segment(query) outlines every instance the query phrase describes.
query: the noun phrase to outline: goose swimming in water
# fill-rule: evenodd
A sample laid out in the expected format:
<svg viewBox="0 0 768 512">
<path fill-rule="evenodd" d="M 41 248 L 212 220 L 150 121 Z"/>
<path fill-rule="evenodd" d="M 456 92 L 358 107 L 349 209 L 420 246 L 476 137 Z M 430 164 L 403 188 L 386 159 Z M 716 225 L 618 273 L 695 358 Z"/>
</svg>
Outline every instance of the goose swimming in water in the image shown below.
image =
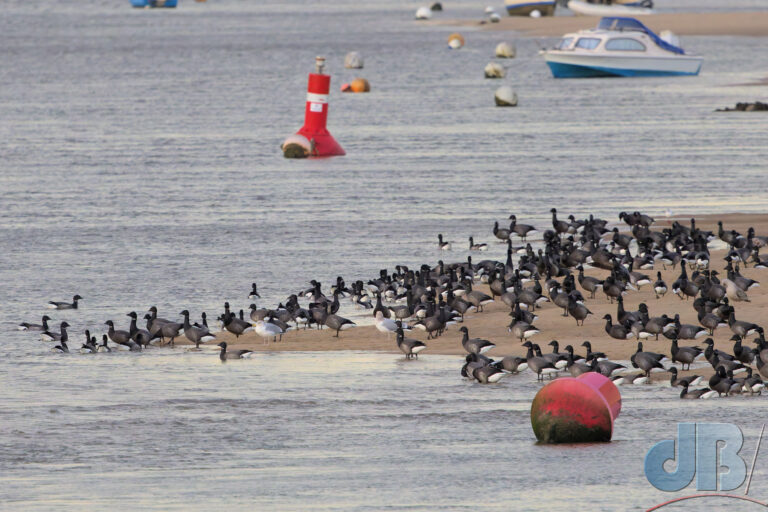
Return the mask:
<svg viewBox="0 0 768 512">
<path fill-rule="evenodd" d="M 66 341 L 62 340 L 59 345 L 57 345 L 51 349 L 55 352 L 65 353 L 69 353 L 69 349 Z"/>
<path fill-rule="evenodd" d="M 691 386 L 699 385 L 702 381 L 702 377 L 698 375 L 692 375 L 678 378 L 678 370 L 675 366 L 671 366 L 668 371 L 671 374 L 670 379 L 670 385 L 673 387 L 686 385 Z"/>
<path fill-rule="evenodd" d="M 45 331 L 41 333 L 41 340 L 48 342 L 68 341 L 68 336 L 66 328 L 70 326 L 66 321 L 60 322 L 60 332 L 56 333 L 49 331 Z"/>
<path fill-rule="evenodd" d="M 249 299 L 254 300 L 257 298 L 261 298 L 259 292 L 258 294 L 257 285 L 254 281 L 254 283 L 252 283 L 252 289 L 248 296 Z"/>
<path fill-rule="evenodd" d="M 443 239 L 443 235 L 442 234 L 438 234 L 438 248 L 441 250 L 451 250 L 451 242 L 444 241 Z"/>
<path fill-rule="evenodd" d="M 475 244 L 474 241 L 473 237 L 469 236 L 469 250 L 474 251 L 487 251 L 488 247 L 489 246 L 485 243 L 481 243 Z"/>
<path fill-rule="evenodd" d="M 689 385 L 686 381 L 681 384 L 682 388 L 680 395 L 680 399 L 706 399 L 714 397 L 718 392 L 714 390 L 707 388 L 702 388 L 690 391 L 689 390 Z"/>
<path fill-rule="evenodd" d="M 64 302 L 49 301 L 47 305 L 48 309 L 67 310 L 74 309 L 78 309 L 78 301 L 84 299 L 78 295 L 74 295 L 73 298 L 72 303 Z"/>
<path fill-rule="evenodd" d="M 105 333 L 102 338 L 102 344 L 97 347 L 98 352 L 111 352 L 111 348 L 108 345 L 108 337 Z"/>
<path fill-rule="evenodd" d="M 222 348 L 221 349 L 219 357 L 222 362 L 226 362 L 227 360 L 242 359 L 247 358 L 246 356 L 254 352 L 250 350 L 239 350 L 227 351 L 227 342 L 222 342 L 217 345 Z"/>
<path fill-rule="evenodd" d="M 49 330 L 48 321 L 52 319 L 46 315 L 43 315 L 41 324 L 34 324 L 23 322 L 18 325 L 18 330 L 25 331 L 39 331 L 44 332 Z"/>
</svg>

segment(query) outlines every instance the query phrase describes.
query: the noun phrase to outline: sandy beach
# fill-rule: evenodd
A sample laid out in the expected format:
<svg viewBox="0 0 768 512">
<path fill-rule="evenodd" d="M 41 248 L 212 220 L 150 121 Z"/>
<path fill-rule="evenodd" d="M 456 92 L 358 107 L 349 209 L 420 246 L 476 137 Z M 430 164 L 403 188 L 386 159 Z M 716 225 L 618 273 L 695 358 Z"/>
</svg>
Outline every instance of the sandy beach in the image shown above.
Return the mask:
<svg viewBox="0 0 768 512">
<path fill-rule="evenodd" d="M 585 340 L 592 341 L 593 350 L 605 352 L 613 360 L 628 360 L 637 347 L 635 340 L 621 341 L 610 338 L 604 330 L 605 322 L 602 318 L 607 312 L 616 318 L 616 304 L 611 304 L 601 291 L 594 300 L 587 297 L 586 305 L 593 313 L 581 327 L 577 327 L 573 318 L 562 316 L 562 310 L 550 302 L 536 311 L 540 318 L 535 324 L 542 332 L 532 339 L 546 352 L 552 350 L 546 345 L 552 340 L 559 340 L 561 348 L 571 343 L 579 354 L 584 352 L 581 343 Z M 393 337 L 388 337 L 371 326 L 362 326 L 343 332 L 338 340 L 329 329 L 317 330 L 288 331 L 281 342 L 264 344 L 262 339 L 249 332 L 237 339 L 232 334 L 224 332 L 217 335 L 221 341 L 226 341 L 234 348 L 245 348 L 257 351 L 319 351 L 360 350 L 399 353 Z M 463 325 L 468 327 L 471 336 L 490 339 L 498 346 L 487 355 L 497 358 L 509 355 L 525 355 L 526 350 L 507 331 L 509 307 L 498 301 L 485 307 L 485 312 L 468 314 Z M 696 313 L 692 306 L 692 300 L 682 300 L 670 292 L 664 298 L 656 299 L 652 286 L 644 286 L 640 291 L 630 293 L 625 298 L 625 309 L 632 312 L 642 301 L 647 304 L 651 316 L 680 314 L 681 323 L 698 325 Z M 717 232 L 717 221 L 722 219 L 725 229 L 734 229 L 744 234 L 751 225 L 759 236 L 768 234 L 768 214 L 696 215 L 697 227 Z M 458 326 L 449 327 L 442 337 L 426 341 L 426 333 L 417 329 L 407 335 L 425 341 L 428 348 L 420 355 L 427 358 L 431 354 L 465 355 Z M 765 288 L 758 287 L 749 291 L 750 303 L 742 302 L 736 304 L 737 319 L 759 322 L 768 306 L 768 294 L 764 293 Z M 660 263 L 654 269 L 640 271 L 655 279 L 657 269 L 669 287 L 679 277 L 680 269 L 663 269 Z M 727 327 L 717 329 L 713 337 L 719 350 L 731 351 L 734 343 L 729 340 L 733 334 Z M 670 341 L 663 337 L 658 340 L 649 340 L 644 343 L 644 349 L 669 354 Z M 691 218 L 672 218 L 658 219 L 651 229 L 658 230 L 668 227 L 676 220 L 687 226 Z M 712 251 L 711 266 L 712 270 L 723 270 L 725 250 Z M 742 275 L 757 280 L 765 280 L 766 271 L 751 268 L 741 269 Z M 454 251 L 445 256 L 445 261 L 462 260 L 465 254 L 461 251 Z M 592 268 L 586 274 L 604 278 L 609 272 Z M 681 340 L 680 345 L 701 345 L 700 340 Z M 477 286 L 478 290 L 487 292 L 487 286 Z"/>
<path fill-rule="evenodd" d="M 670 30 L 678 35 L 709 35 L 768 36 L 768 12 L 759 11 L 757 12 L 679 13 L 665 13 L 642 16 L 642 22 L 655 31 Z M 429 23 L 441 25 L 480 26 L 485 30 L 498 31 L 515 31 L 527 36 L 557 37 L 566 33 L 595 27 L 600 18 L 589 16 L 557 16 L 536 18 L 503 16 L 500 22 L 492 24 L 478 21 L 450 20 L 437 20 Z"/>
</svg>

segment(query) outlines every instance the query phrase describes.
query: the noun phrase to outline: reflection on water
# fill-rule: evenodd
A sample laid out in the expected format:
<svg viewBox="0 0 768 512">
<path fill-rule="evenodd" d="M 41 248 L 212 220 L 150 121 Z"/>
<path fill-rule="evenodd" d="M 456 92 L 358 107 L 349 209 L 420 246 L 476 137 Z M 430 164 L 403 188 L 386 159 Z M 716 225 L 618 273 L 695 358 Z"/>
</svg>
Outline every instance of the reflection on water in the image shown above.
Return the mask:
<svg viewBox="0 0 768 512">
<path fill-rule="evenodd" d="M 9 508 L 26 510 L 119 508 L 164 510 L 257 509 L 507 509 L 521 499 L 527 510 L 643 508 L 664 499 L 642 476 L 642 457 L 652 442 L 673 436 L 677 419 L 737 421 L 754 445 L 761 399 L 679 403 L 664 387 L 628 388 L 613 444 L 562 449 L 533 445 L 526 412 L 537 385 L 524 375 L 491 387 L 472 386 L 458 379 L 459 358 L 431 356 L 412 362 L 381 354 L 265 354 L 254 360 L 220 364 L 214 351 L 153 350 L 140 356 L 124 353 L 103 356 L 55 355 L 32 335 L 14 331 L 19 320 L 38 321 L 46 301 L 83 295 L 83 310 L 51 315 L 71 323 L 76 348 L 85 327 L 99 334 L 110 317 L 124 329 L 128 312 L 156 304 L 164 317 L 173 318 L 182 310 L 217 312 L 225 299 L 242 309 L 254 279 L 268 306 L 307 286 L 308 279 L 363 278 L 395 265 L 467 258 L 461 247 L 469 235 L 488 243 L 492 223 L 513 213 L 532 223 L 547 226 L 552 205 L 567 213 L 615 216 L 620 209 L 644 209 L 653 214 L 761 210 L 766 191 L 764 119 L 760 116 L 716 114 L 713 109 L 754 97 L 755 88 L 728 86 L 756 79 L 767 64 L 761 38 L 684 37 L 683 44 L 706 57 L 700 78 L 554 81 L 536 51 L 550 40 L 516 39 L 518 58 L 504 64 L 521 103 L 517 109 L 494 109 L 491 94 L 500 83 L 483 80 L 481 72 L 501 34 L 464 30 L 469 44 L 458 53 L 445 50 L 449 27 L 417 26 L 409 2 L 186 2 L 174 13 L 128 9 L 122 2 L 7 1 L 0 17 L 0 131 L 1 155 L 0 272 L 4 299 L 0 314 L 0 495 Z M 307 76 L 318 52 L 328 57 L 332 81 L 330 129 L 348 152 L 345 158 L 299 162 L 281 159 L 278 144 L 301 125 Z M 336 94 L 336 87 L 358 74 L 370 80 L 374 89 L 368 96 Z M 341 70 L 341 58 L 351 49 L 363 53 L 365 70 Z M 458 248 L 446 256 L 434 250 L 439 231 Z M 479 8 L 472 2 L 460 2 L 457 15 L 465 16 Z M 487 257 L 502 258 L 504 247 L 493 243 Z M 721 8 L 707 0 L 690 7 Z M 758 466 L 753 488 L 766 476 Z"/>
</svg>

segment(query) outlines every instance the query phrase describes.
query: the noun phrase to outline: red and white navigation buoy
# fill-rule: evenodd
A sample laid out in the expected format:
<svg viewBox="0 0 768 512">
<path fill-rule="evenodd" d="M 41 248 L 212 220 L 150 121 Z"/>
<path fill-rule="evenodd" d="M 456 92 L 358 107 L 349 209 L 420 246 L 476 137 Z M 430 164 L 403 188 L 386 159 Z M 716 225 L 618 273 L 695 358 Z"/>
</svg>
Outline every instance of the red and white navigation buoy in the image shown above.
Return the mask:
<svg viewBox="0 0 768 512">
<path fill-rule="evenodd" d="M 297 158 L 335 156 L 345 155 L 345 151 L 327 130 L 326 126 L 328 114 L 328 96 L 330 89 L 330 76 L 323 73 L 325 62 L 325 57 L 316 57 L 316 72 L 309 74 L 307 98 L 305 112 L 305 119 L 303 127 L 294 135 L 288 137 L 281 147 L 286 158 Z"/>
</svg>

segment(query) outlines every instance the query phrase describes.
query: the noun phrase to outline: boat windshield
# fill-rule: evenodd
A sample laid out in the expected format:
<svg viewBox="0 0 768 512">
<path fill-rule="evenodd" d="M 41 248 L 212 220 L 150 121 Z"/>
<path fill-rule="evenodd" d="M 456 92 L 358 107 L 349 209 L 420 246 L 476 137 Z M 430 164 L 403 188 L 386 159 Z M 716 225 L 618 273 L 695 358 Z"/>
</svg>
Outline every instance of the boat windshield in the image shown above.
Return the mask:
<svg viewBox="0 0 768 512">
<path fill-rule="evenodd" d="M 595 49 L 599 45 L 601 40 L 598 38 L 589 38 L 581 37 L 577 42 L 576 47 L 583 49 L 591 50 Z"/>
<path fill-rule="evenodd" d="M 597 29 L 600 30 L 625 31 L 638 31 L 647 34 L 654 42 L 659 47 L 667 51 L 678 54 L 686 53 L 680 48 L 665 41 L 658 36 L 637 19 L 624 17 L 603 17 L 598 24 Z"/>
<path fill-rule="evenodd" d="M 555 49 L 559 50 L 563 50 L 567 49 L 572 45 L 574 38 L 572 37 L 565 37 L 556 45 Z"/>
</svg>

